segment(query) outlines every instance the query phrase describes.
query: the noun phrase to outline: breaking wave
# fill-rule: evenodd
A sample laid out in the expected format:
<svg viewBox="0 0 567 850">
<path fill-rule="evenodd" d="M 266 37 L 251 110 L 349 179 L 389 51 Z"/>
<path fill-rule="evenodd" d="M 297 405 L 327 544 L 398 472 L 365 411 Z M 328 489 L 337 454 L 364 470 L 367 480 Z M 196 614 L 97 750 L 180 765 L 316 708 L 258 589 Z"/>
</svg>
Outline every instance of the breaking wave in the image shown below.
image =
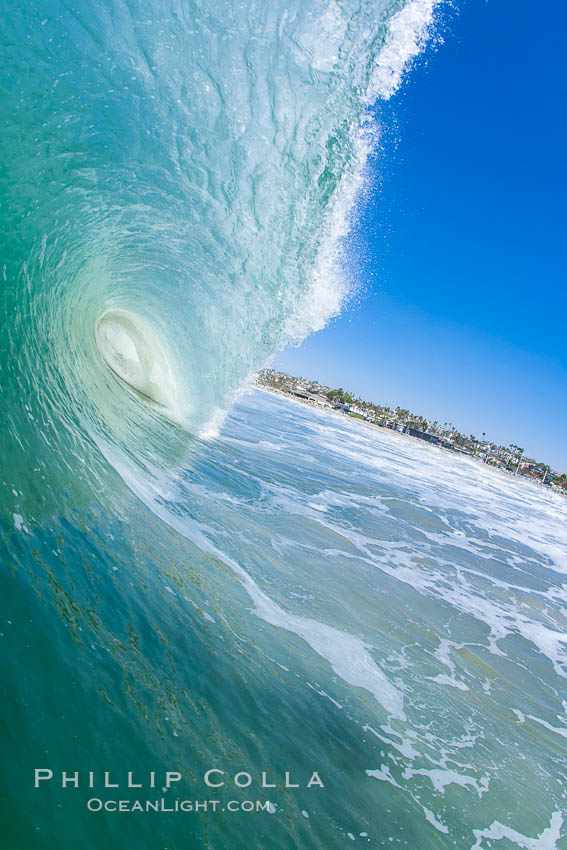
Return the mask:
<svg viewBox="0 0 567 850">
<path fill-rule="evenodd" d="M 409 61 L 420 50 L 432 21 L 433 0 L 362 2 L 327 0 L 294 3 L 106 2 L 62 7 L 55 15 L 52 4 L 38 0 L 4 12 L 2 102 L 6 122 L 0 144 L 4 203 L 2 213 L 4 309 L 10 318 L 3 359 L 4 380 L 29 399 L 30 409 L 10 422 L 23 444 L 30 414 L 43 422 L 45 439 L 64 428 L 74 444 L 102 439 L 118 442 L 132 455 L 163 445 L 165 421 L 199 436 L 213 434 L 248 376 L 284 346 L 302 339 L 340 311 L 350 288 L 341 263 L 341 246 L 375 135 L 367 107 L 394 92 Z"/>
</svg>

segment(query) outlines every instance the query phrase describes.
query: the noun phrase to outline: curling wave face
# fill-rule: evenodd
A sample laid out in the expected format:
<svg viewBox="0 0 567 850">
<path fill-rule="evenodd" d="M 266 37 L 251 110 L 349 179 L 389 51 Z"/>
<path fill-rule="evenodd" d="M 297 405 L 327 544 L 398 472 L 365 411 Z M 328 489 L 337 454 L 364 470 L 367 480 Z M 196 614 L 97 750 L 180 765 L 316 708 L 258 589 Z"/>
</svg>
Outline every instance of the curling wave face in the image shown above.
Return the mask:
<svg viewBox="0 0 567 850">
<path fill-rule="evenodd" d="M 114 0 L 54 15 L 50 3 L 39 1 L 6 11 L 4 42 L 6 65 L 1 99 L 8 119 L 0 143 L 4 198 L 2 221 L 5 310 L 13 317 L 4 369 L 34 397 L 39 386 L 51 418 L 65 420 L 77 440 L 94 433 L 119 441 L 133 454 L 132 435 L 161 427 L 156 412 L 195 434 L 212 434 L 247 377 L 283 346 L 321 327 L 340 307 L 348 288 L 340 271 L 339 241 L 360 179 L 366 146 L 361 131 L 369 101 L 394 91 L 404 65 L 416 50 L 431 17 L 431 0 L 402 3 L 322 0 L 293 3 L 126 3 Z"/>
</svg>

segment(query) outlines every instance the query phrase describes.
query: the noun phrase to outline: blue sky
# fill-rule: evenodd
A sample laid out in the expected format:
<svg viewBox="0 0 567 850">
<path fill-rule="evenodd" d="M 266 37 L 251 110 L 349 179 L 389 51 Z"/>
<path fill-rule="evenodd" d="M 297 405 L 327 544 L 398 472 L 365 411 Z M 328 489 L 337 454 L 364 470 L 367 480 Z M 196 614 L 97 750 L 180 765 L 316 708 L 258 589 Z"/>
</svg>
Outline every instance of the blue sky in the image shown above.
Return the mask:
<svg viewBox="0 0 567 850">
<path fill-rule="evenodd" d="M 443 45 L 427 52 L 408 76 L 400 93 L 377 109 L 383 130 L 381 149 L 371 164 L 377 179 L 351 242 L 355 278 L 360 280 L 364 294 L 322 332 L 277 357 L 275 367 L 349 389 L 367 399 L 405 407 L 431 418 L 454 423 L 460 430 L 523 446 L 527 454 L 567 472 L 566 252 L 567 126 L 563 38 L 567 27 L 567 9 L 558 2 L 540 4 L 537 10 L 510 0 L 464 0 L 442 14 Z"/>
</svg>

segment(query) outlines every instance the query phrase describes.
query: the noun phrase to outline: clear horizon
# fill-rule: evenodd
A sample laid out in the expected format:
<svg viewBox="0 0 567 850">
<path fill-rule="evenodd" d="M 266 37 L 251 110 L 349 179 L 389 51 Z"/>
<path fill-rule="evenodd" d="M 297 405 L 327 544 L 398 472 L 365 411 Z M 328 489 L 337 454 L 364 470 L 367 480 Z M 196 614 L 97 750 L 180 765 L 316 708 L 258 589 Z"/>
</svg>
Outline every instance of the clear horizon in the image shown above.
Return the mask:
<svg viewBox="0 0 567 850">
<path fill-rule="evenodd" d="M 371 163 L 372 191 L 362 207 L 348 245 L 351 281 L 360 294 L 327 328 L 277 356 L 272 367 L 336 387 L 340 386 L 369 401 L 407 408 L 430 419 L 452 422 L 462 433 L 485 433 L 494 443 L 523 445 L 526 455 L 548 462 L 559 471 L 567 471 L 567 410 L 563 320 L 566 305 L 562 198 L 567 184 L 563 155 L 567 125 L 562 110 L 565 94 L 560 37 L 567 12 L 553 5 L 555 25 L 534 37 L 533 22 L 507 0 L 502 4 L 464 2 L 458 11 L 445 9 L 438 31 L 445 37 L 441 50 L 431 46 L 408 74 L 400 93 L 376 110 L 381 129 L 381 146 Z M 529 63 L 524 48 L 529 43 Z"/>
</svg>

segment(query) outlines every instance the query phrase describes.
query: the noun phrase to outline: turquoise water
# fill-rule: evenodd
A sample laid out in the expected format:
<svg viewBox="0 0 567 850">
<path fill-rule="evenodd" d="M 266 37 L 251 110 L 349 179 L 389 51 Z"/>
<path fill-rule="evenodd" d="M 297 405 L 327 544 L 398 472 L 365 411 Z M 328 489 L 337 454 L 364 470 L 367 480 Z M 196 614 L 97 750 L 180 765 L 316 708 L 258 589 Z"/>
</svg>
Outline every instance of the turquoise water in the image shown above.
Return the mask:
<svg viewBox="0 0 567 850">
<path fill-rule="evenodd" d="M 349 298 L 347 232 L 364 180 L 365 156 L 376 140 L 368 106 L 393 94 L 410 59 L 419 51 L 431 20 L 432 2 L 165 3 L 109 2 L 2 4 L 0 180 L 1 307 L 0 376 L 3 400 L 0 600 L 2 846 L 12 850 L 96 848 L 335 848 L 354 843 L 415 848 L 565 847 L 565 515 L 564 499 L 429 447 L 256 391 L 239 397 L 251 374 L 282 347 L 321 327 Z M 223 771 L 224 786 L 206 786 L 207 770 Z M 200 802 L 200 811 L 168 811 L 183 801 Z"/>
<path fill-rule="evenodd" d="M 112 489 L 82 507 L 72 504 L 57 517 L 19 515 L 3 532 L 8 559 L 2 580 L 3 721 L 9 747 L 2 783 L 8 848 L 75 847 L 78 832 L 84 847 L 331 848 L 351 843 L 418 848 L 564 847 L 566 722 L 565 677 L 565 501 L 559 496 L 414 441 L 256 391 L 240 400 L 216 441 L 196 443 L 172 475 L 144 476 L 120 449 L 106 449 L 115 473 Z M 271 801 L 272 812 L 142 813 L 87 812 L 92 797 L 103 800 L 165 799 Z M 61 788 L 61 770 L 111 775 L 122 789 Z M 128 770 L 147 778 L 155 770 L 159 790 L 127 791 Z M 228 785 L 211 793 L 202 778 L 208 768 L 225 770 Z M 165 769 L 182 772 L 183 782 L 162 794 Z M 33 789 L 33 770 L 52 768 L 55 780 Z M 251 773 L 252 787 L 235 790 L 228 778 L 241 771 Z M 304 787 L 315 770 L 325 786 Z M 299 788 L 282 788 L 286 770 Z M 261 789 L 262 770 L 277 789 Z"/>
<path fill-rule="evenodd" d="M 46 415 L 64 418 L 71 433 L 91 429 L 125 443 L 164 438 L 145 410 L 116 392 L 109 366 L 171 419 L 193 432 L 213 433 L 241 384 L 278 349 L 320 327 L 339 310 L 347 289 L 337 251 L 374 131 L 367 119 L 368 104 L 394 90 L 406 61 L 418 48 L 418 35 L 429 20 L 433 0 L 420 0 L 406 20 L 400 0 L 284 2 L 92 2 L 59 7 L 41 0 L 27 4 L 2 3 L 1 162 L 4 305 L 15 325 L 4 340 L 4 367 Z"/>
</svg>

